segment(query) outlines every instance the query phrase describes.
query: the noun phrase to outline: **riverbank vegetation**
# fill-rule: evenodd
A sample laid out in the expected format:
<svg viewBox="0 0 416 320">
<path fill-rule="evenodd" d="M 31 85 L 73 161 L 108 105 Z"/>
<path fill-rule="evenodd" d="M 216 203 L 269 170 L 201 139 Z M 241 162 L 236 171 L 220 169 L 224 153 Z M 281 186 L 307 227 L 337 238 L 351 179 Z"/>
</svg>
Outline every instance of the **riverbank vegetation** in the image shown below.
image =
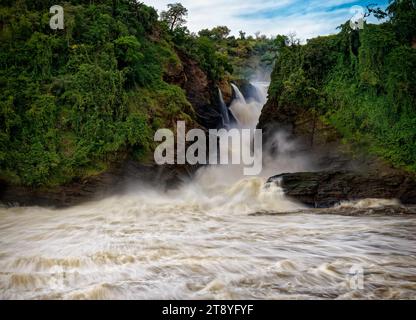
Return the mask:
<svg viewBox="0 0 416 320">
<path fill-rule="evenodd" d="M 310 110 L 319 114 L 324 121 L 334 126 L 342 135 L 346 141 L 352 142 L 362 150 L 378 155 L 397 167 L 416 172 L 416 9 L 411 0 L 404 1 L 392 1 L 386 11 L 379 9 L 372 9 L 368 12 L 387 21 L 378 25 L 365 24 L 363 30 L 352 30 L 349 23 L 342 25 L 338 34 L 309 40 L 305 46 L 295 42 L 291 42 L 287 37 L 281 38 L 281 46 L 272 77 L 270 96 L 280 106 L 288 106 L 295 110 Z"/>
<path fill-rule="evenodd" d="M 73 0 L 64 2 L 65 24 L 64 30 L 52 30 L 49 25 L 51 15 L 48 10 L 56 2 L 27 0 L 11 1 L 5 0 L 0 9 L 0 178 L 12 184 L 38 187 L 57 185 L 105 171 L 112 162 L 129 155 L 140 161 L 145 157 L 150 158 L 154 131 L 163 127 L 171 127 L 176 120 L 197 121 L 193 107 L 187 99 L 185 91 L 177 83 L 164 79 L 167 72 L 181 68 L 183 63 L 178 52 L 183 52 L 198 63 L 207 75 L 213 90 L 219 81 L 248 75 L 246 61 L 253 59 L 250 63 L 253 69 L 256 63 L 271 66 L 261 56 L 268 54 L 271 40 L 258 36 L 238 39 L 229 36 L 230 31 L 225 26 L 201 31 L 199 35 L 191 34 L 185 26 L 187 10 L 178 4 L 171 5 L 160 17 L 153 8 L 132 0 Z"/>
<path fill-rule="evenodd" d="M 380 10 L 371 12 L 387 21 L 378 25 L 366 24 L 363 30 L 352 31 L 347 22 L 338 34 L 309 40 L 306 46 L 287 36 L 266 37 L 260 34 L 248 35 L 241 31 L 235 37 L 225 25 L 203 30 L 196 34 L 186 28 L 187 9 L 179 4 L 173 4 L 160 14 L 154 9 L 134 0 L 69 0 L 64 3 L 65 25 L 64 30 L 52 30 L 49 25 L 51 15 L 49 11 L 55 0 L 4 0 L 0 8 L 0 179 L 11 184 L 35 187 L 54 186 L 101 173 L 113 163 L 129 156 L 140 162 L 152 157 L 154 131 L 165 126 L 169 128 L 179 119 L 197 127 L 198 117 L 181 82 L 175 79 L 176 72 L 192 61 L 202 70 L 213 93 L 219 84 L 270 72 L 274 66 L 269 97 L 292 108 L 313 110 L 340 132 L 344 138 L 390 161 L 394 165 L 416 172 L 416 92 L 415 9 L 410 0 L 392 2 L 386 12 Z"/>
</svg>

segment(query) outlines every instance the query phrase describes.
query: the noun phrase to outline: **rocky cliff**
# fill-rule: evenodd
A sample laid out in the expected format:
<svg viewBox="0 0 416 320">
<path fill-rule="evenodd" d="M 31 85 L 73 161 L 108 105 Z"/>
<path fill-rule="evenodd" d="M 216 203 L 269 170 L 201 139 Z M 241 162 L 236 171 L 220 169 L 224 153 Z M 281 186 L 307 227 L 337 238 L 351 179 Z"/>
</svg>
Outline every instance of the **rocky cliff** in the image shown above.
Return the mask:
<svg viewBox="0 0 416 320">
<path fill-rule="evenodd" d="M 416 204 L 416 181 L 415 177 L 403 174 L 393 173 L 381 173 L 377 176 L 371 172 L 329 171 L 322 172 L 296 173 L 278 175 L 269 179 L 268 183 L 275 183 L 282 187 L 286 195 L 311 207 L 322 208 L 330 207 L 344 201 L 353 201 L 363 199 L 398 199 L 404 204 Z"/>
<path fill-rule="evenodd" d="M 280 130 L 288 131 L 290 138 L 299 142 L 299 151 L 309 154 L 311 158 L 316 160 L 318 172 L 287 173 L 270 178 L 269 182 L 278 183 L 284 190 L 286 195 L 308 206 L 322 208 L 330 207 L 341 202 L 371 198 L 386 199 L 398 199 L 404 204 L 416 204 L 416 175 L 392 167 L 385 162 L 373 155 L 368 154 L 351 143 L 345 143 L 335 128 L 325 122 L 312 110 L 306 110 L 287 105 L 279 105 L 275 99 L 270 99 L 263 109 L 258 127 L 263 129 L 265 144 L 271 138 L 273 133 Z"/>
<path fill-rule="evenodd" d="M 11 184 L 0 179 L 0 203 L 8 205 L 21 205 L 28 206 L 33 205 L 62 207 L 75 205 L 90 200 L 119 193 L 125 191 L 127 186 L 137 183 L 163 189 L 176 187 L 183 181 L 189 178 L 196 168 L 188 165 L 175 165 L 159 166 L 150 161 L 140 162 L 132 158 L 128 152 L 124 152 L 114 161 L 109 164 L 109 168 L 104 172 L 100 174 L 78 179 L 63 185 L 48 187 L 30 187 Z M 209 81 L 207 76 L 193 59 L 183 52 L 179 51 L 177 53 L 181 63 L 165 67 L 164 79 L 166 83 L 177 85 L 183 89 L 196 114 L 195 126 L 203 128 L 217 128 L 221 121 L 221 117 L 218 105 L 218 88 L 213 82 Z M 190 118 L 194 118 L 195 114 L 189 114 Z M 231 103 L 232 96 L 227 97 Z M 222 86 L 227 86 L 225 81 Z"/>
</svg>

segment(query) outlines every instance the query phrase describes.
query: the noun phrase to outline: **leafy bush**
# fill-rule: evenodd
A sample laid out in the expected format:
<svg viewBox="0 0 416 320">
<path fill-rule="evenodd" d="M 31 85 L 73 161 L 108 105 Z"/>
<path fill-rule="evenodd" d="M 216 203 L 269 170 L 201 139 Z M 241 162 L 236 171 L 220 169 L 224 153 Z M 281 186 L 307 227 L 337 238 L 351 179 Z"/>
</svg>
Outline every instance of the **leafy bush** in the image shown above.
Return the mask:
<svg viewBox="0 0 416 320">
<path fill-rule="evenodd" d="M 289 45 L 285 44 L 279 53 L 272 76 L 272 81 L 269 91 L 270 96 L 281 105 L 297 108 L 318 110 L 325 120 L 333 125 L 348 140 L 368 151 L 378 155 L 389 161 L 395 166 L 416 172 L 416 51 L 411 46 L 408 33 L 414 26 L 409 26 L 410 21 L 415 17 L 416 8 L 408 6 L 409 1 L 392 2 L 388 10 L 391 19 L 379 25 L 367 25 L 359 32 L 351 31 L 347 24 L 341 27 L 341 31 L 338 35 L 313 39 L 303 46 L 296 44 Z"/>
<path fill-rule="evenodd" d="M 22 0 L 18 2 L 5 2 L 0 9 L 1 26 L 0 37 L 0 178 L 13 183 L 39 187 L 63 184 L 73 179 L 97 174 L 107 169 L 111 162 L 123 157 L 128 153 L 144 156 L 152 151 L 155 126 L 155 117 L 162 120 L 160 124 L 169 124 L 177 118 L 192 118 L 193 111 L 182 89 L 163 82 L 163 72 L 167 64 L 180 64 L 172 45 L 164 39 L 155 39 L 154 32 L 161 28 L 154 9 L 130 0 L 119 0 L 116 7 L 111 0 L 91 1 L 68 1 L 64 4 L 66 27 L 64 31 L 52 31 L 49 27 L 49 2 Z M 143 92 L 147 98 L 148 109 L 145 104 L 137 106 Z"/>
</svg>

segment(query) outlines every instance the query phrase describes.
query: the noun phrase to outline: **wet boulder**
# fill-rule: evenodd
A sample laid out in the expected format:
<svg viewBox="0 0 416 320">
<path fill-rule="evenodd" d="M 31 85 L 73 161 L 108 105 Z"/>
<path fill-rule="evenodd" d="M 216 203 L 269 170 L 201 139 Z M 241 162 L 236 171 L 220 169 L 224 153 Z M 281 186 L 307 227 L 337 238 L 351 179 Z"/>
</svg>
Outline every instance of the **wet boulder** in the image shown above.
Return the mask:
<svg viewBox="0 0 416 320">
<path fill-rule="evenodd" d="M 416 177 L 410 174 L 406 174 L 373 172 L 366 173 L 346 171 L 325 171 L 321 172 L 313 172 L 291 173 L 281 174 L 270 178 L 268 182 L 277 184 L 282 187 L 287 196 L 309 206 L 319 208 L 325 208 L 330 207 L 343 201 L 349 201 L 372 198 L 383 199 L 398 199 L 404 204 L 416 204 Z"/>
</svg>

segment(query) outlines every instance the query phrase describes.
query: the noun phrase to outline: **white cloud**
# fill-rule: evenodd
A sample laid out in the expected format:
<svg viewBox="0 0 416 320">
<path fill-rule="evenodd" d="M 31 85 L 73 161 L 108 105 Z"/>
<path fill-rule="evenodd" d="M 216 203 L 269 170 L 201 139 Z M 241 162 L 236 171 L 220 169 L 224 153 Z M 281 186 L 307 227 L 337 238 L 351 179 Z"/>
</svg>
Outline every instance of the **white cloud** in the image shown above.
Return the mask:
<svg viewBox="0 0 416 320">
<path fill-rule="evenodd" d="M 187 26 L 193 33 L 205 28 L 211 28 L 220 25 L 227 25 L 234 35 L 238 35 L 238 31 L 242 30 L 249 34 L 253 34 L 258 31 L 269 36 L 279 34 L 287 34 L 291 32 L 296 32 L 297 36 L 304 40 L 320 35 L 335 33 L 338 26 L 352 17 L 350 7 L 360 1 L 352 0 L 310 0 L 304 1 L 298 0 L 179 0 L 141 0 L 146 4 L 155 7 L 159 12 L 166 9 L 168 3 L 181 2 L 189 11 Z M 373 0 L 372 3 L 378 2 Z"/>
</svg>

